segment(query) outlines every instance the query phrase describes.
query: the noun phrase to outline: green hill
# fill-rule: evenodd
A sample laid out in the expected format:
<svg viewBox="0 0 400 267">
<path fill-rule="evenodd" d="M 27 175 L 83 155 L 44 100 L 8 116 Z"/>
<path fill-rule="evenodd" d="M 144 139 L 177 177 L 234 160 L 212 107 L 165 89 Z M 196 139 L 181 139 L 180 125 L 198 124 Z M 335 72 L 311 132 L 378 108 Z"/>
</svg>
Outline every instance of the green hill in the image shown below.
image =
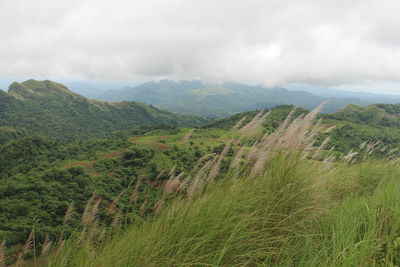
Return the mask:
<svg viewBox="0 0 400 267">
<path fill-rule="evenodd" d="M 0 142 L 15 136 L 21 136 L 34 133 L 53 139 L 70 141 L 104 136 L 114 131 L 128 129 L 134 127 L 145 126 L 168 125 L 188 126 L 197 125 L 206 121 L 193 116 L 177 115 L 142 103 L 132 102 L 109 103 L 87 99 L 70 91 L 63 85 L 50 81 L 41 81 L 29 80 L 22 83 L 14 83 L 10 85 L 8 93 L 0 91 Z"/>
<path fill-rule="evenodd" d="M 345 120 L 361 124 L 365 124 L 378 126 L 389 127 L 400 127 L 400 104 L 375 104 L 367 106 L 349 105 L 329 116 L 336 119 Z"/>
</svg>

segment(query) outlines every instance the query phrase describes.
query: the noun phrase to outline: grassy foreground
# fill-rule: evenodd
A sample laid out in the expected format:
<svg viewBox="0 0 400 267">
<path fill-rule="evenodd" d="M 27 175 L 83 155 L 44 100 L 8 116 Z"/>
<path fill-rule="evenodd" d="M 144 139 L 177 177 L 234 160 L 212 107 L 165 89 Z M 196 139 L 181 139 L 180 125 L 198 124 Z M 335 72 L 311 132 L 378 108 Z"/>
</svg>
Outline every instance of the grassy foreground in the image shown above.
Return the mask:
<svg viewBox="0 0 400 267">
<path fill-rule="evenodd" d="M 251 147 L 240 146 L 240 140 L 232 144 L 238 148 L 227 173 L 216 175 L 214 170 L 229 149 L 224 149 L 218 157 L 204 164 L 190 182 L 174 177 L 163 187 L 168 194 L 156 209 L 157 215 L 141 220 L 101 241 L 96 236 L 95 229 L 80 233 L 57 247 L 46 262 L 49 266 L 273 266 L 398 266 L 400 261 L 400 168 L 395 161 L 367 161 L 350 164 L 352 158 L 348 155 L 340 161 L 334 161 L 328 156 L 321 155 L 322 147 L 311 149 L 318 124 L 312 123 L 314 114 L 285 121 L 273 134 L 260 138 L 259 142 Z"/>
<path fill-rule="evenodd" d="M 288 162 L 283 156 L 277 156 L 270 164 L 267 172 L 257 178 L 247 177 L 231 179 L 229 175 L 220 181 L 210 184 L 203 194 L 196 198 L 175 200 L 157 217 L 119 233 L 103 244 L 96 247 L 88 240 L 77 247 L 76 240 L 70 239 L 63 251 L 49 261 L 48 266 L 271 266 L 397 266 L 400 262 L 400 168 L 391 163 L 367 162 L 352 166 L 342 165 L 333 171 L 322 170 L 318 164 L 307 162 Z"/>
</svg>

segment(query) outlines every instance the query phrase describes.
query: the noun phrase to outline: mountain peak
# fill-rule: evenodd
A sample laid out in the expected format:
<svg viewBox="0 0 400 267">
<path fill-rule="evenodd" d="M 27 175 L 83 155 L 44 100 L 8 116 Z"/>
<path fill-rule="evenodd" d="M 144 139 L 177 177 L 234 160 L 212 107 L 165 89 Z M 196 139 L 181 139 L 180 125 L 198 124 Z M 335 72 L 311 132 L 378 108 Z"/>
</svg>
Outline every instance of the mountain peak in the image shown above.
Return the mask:
<svg viewBox="0 0 400 267">
<path fill-rule="evenodd" d="M 25 99 L 34 96 L 41 96 L 51 94 L 57 94 L 68 95 L 73 94 L 67 87 L 63 85 L 49 80 L 39 81 L 32 79 L 25 81 L 21 83 L 17 82 L 13 82 L 9 87 L 8 94 L 19 99 Z"/>
</svg>

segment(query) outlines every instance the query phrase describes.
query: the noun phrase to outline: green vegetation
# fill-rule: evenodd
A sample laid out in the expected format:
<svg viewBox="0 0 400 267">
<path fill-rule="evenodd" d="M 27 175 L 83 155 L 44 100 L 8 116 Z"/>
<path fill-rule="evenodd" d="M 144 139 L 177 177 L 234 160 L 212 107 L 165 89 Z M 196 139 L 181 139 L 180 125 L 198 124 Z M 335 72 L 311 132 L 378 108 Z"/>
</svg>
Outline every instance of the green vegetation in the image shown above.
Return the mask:
<svg viewBox="0 0 400 267">
<path fill-rule="evenodd" d="M 195 164 L 198 159 L 208 153 L 218 152 L 227 140 L 238 134 L 232 132 L 214 129 L 198 129 L 192 136 L 190 140 L 182 143 L 182 139 L 190 129 L 169 127 L 158 130 L 137 130 L 129 131 L 104 139 L 93 139 L 89 141 L 82 141 L 66 144 L 53 141 L 39 136 L 25 137 L 17 139 L 0 146 L 0 215 L 0 240 L 6 240 L 8 245 L 20 244 L 24 242 L 32 228 L 33 222 L 37 220 L 35 228 L 38 240 L 43 240 L 48 233 L 54 238 L 62 229 L 63 217 L 69 204 L 74 204 L 76 214 L 82 213 L 86 203 L 94 193 L 105 200 L 111 201 L 132 182 L 136 183 L 139 176 L 142 181 L 140 191 L 148 197 L 139 198 L 138 203 L 146 202 L 147 208 L 150 212 L 160 197 L 161 185 L 174 165 L 176 172 L 189 171 Z M 79 220 L 76 215 L 68 228 L 68 233 L 78 226 Z M 125 204 L 129 203 L 129 196 L 124 196 L 120 201 Z M 136 212 L 140 213 L 139 207 Z"/>
<path fill-rule="evenodd" d="M 398 266 L 400 258 L 399 242 L 400 224 L 398 218 L 400 211 L 399 179 L 400 167 L 393 161 L 368 160 L 353 164 L 346 157 L 340 162 L 331 162 L 329 154 L 319 159 L 320 147 L 311 149 L 312 137 L 324 128 L 312 123 L 314 112 L 302 118 L 284 122 L 274 133 L 262 136 L 256 149 L 237 143 L 236 152 L 227 172 L 220 171 L 215 180 L 213 170 L 219 160 L 211 160 L 205 163 L 193 179 L 171 177 L 164 186 L 164 195 L 177 194 L 172 199 L 165 201 L 161 213 L 136 222 L 104 239 L 77 233 L 49 258 L 46 266 L 272 266 Z M 215 159 L 228 159 L 225 148 Z M 100 231 L 101 227 L 94 225 L 91 231 Z M 240 154 L 241 148 L 247 148 L 247 152 Z"/>
<path fill-rule="evenodd" d="M 335 150 L 345 153 L 351 149 L 356 149 L 358 145 L 365 141 L 380 141 L 380 151 L 376 150 L 373 152 L 377 156 L 381 156 L 385 154 L 389 151 L 398 148 L 400 143 L 400 121 L 399 104 L 376 104 L 364 107 L 354 105 L 350 105 L 343 109 L 332 114 L 324 114 L 323 116 L 325 124 L 338 126 L 329 134 L 332 138 L 332 144 L 335 144 Z"/>
<path fill-rule="evenodd" d="M 73 141 L 106 136 L 113 132 L 143 126 L 151 127 L 161 125 L 184 126 L 195 126 L 206 122 L 205 120 L 194 116 L 179 115 L 164 111 L 142 103 L 131 102 L 109 103 L 87 99 L 68 90 L 65 86 L 49 81 L 41 81 L 29 80 L 22 83 L 13 83 L 10 87 L 8 93 L 0 91 L 0 142 L 4 142 L 18 136 L 23 136 L 29 134 L 38 134 L 54 140 Z"/>
<path fill-rule="evenodd" d="M 400 127 L 400 104 L 372 104 L 374 105 L 365 106 L 349 105 L 335 113 L 329 116 L 330 117 L 339 120 L 344 120 L 349 121 L 360 124 L 365 124 L 384 127 Z"/>
<path fill-rule="evenodd" d="M 400 258 L 398 217 L 400 210 L 398 193 L 400 168 L 397 164 L 400 144 L 400 130 L 397 126 L 398 111 L 396 105 L 351 106 L 332 114 L 319 115 L 300 108 L 293 110 L 294 106 L 279 106 L 266 111 L 250 111 L 194 128 L 183 128 L 175 125 L 198 125 L 203 119 L 164 112 L 147 105 L 127 102 L 112 104 L 89 100 L 69 92 L 64 86 L 50 82 L 29 81 L 13 85 L 9 93 L 0 93 L 0 113 L 6 115 L 0 119 L 0 240 L 6 240 L 7 263 L 20 262 L 24 258 L 54 266 L 249 266 L 397 266 Z M 40 120 L 30 118 L 27 114 L 36 114 Z M 389 119 L 384 125 L 377 118 Z M 0 241 L 0 264 L 3 247 Z"/>
</svg>

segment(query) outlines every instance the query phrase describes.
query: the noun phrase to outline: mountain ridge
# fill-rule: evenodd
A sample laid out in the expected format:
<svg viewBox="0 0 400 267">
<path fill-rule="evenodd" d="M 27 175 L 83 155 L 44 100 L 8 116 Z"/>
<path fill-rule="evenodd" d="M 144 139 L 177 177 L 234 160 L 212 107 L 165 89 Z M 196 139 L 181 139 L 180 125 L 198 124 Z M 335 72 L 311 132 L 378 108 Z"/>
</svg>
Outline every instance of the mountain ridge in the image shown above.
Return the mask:
<svg viewBox="0 0 400 267">
<path fill-rule="evenodd" d="M 390 127 L 400 127 L 400 104 L 387 104 L 380 103 L 376 104 L 372 104 L 367 106 L 362 106 L 351 104 L 347 106 L 332 114 L 330 117 L 344 120 L 343 119 L 357 123 L 362 124 L 369 124 L 377 126 Z"/>
<path fill-rule="evenodd" d="M 207 121 L 197 117 L 171 113 L 143 103 L 124 101 L 117 103 L 110 103 L 86 98 L 69 90 L 66 86 L 50 81 L 42 81 L 28 80 L 21 83 L 11 83 L 8 93 L 0 93 L 0 126 L 39 134 L 51 138 L 69 141 L 94 137 L 100 137 L 114 131 L 125 130 L 133 127 L 162 125 L 185 126 L 197 125 Z M 52 136 L 55 132 L 57 136 Z"/>
<path fill-rule="evenodd" d="M 111 90 L 105 93 L 98 95 L 95 99 L 114 102 L 112 101 L 130 100 L 144 102 L 173 112 L 191 114 L 209 117 L 224 117 L 232 115 L 235 113 L 259 109 L 269 108 L 274 106 L 290 104 L 308 109 L 313 109 L 321 103 L 328 100 L 329 102 L 326 106 L 324 112 L 333 112 L 350 103 L 364 104 L 356 98 L 344 98 L 326 97 L 318 96 L 309 92 L 303 91 L 293 91 L 280 87 L 267 88 L 260 85 L 249 85 L 231 82 L 215 83 L 209 83 L 198 80 L 184 80 L 178 81 L 162 80 L 158 82 L 151 81 L 132 87 L 128 87 L 118 90 Z"/>
<path fill-rule="evenodd" d="M 315 95 L 325 97 L 351 98 L 356 98 L 363 102 L 366 105 L 376 103 L 380 103 L 391 104 L 395 103 L 400 102 L 400 94 L 382 94 L 364 91 L 354 91 L 337 89 L 326 87 L 298 84 L 290 84 L 286 86 L 286 88 L 293 91 L 304 91 L 309 92 Z"/>
</svg>

